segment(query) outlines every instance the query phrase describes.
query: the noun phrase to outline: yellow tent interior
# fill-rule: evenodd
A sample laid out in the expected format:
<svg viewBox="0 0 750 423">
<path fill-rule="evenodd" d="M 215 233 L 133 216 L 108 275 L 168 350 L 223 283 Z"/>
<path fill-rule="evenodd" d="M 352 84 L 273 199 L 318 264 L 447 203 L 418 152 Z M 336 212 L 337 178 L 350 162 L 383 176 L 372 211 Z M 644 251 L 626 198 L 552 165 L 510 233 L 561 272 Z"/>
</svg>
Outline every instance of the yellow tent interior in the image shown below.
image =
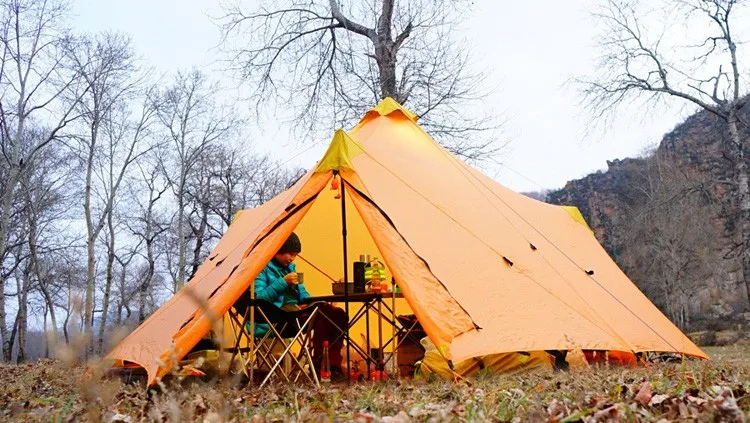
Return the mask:
<svg viewBox="0 0 750 423">
<path fill-rule="evenodd" d="M 295 261 L 297 272 L 304 273 L 304 285 L 312 296 L 332 295 L 332 283 L 342 281 L 344 276 L 343 259 L 342 221 L 341 216 L 342 211 L 339 190 L 327 188 L 322 191 L 313 202 L 309 210 L 294 231 L 302 240 L 302 251 Z M 358 260 L 359 254 L 368 254 L 373 260 L 378 259 L 382 260 L 382 255 L 356 209 L 350 199 L 345 199 L 347 216 L 346 221 L 348 252 L 348 280 L 353 283 L 353 273 L 352 262 Z M 364 348 L 367 341 L 366 319 L 361 319 L 349 330 L 352 340 Z M 404 298 L 395 298 L 395 315 L 414 314 Z M 224 343 L 229 345 L 238 331 L 231 327 L 234 323 L 231 319 L 225 318 Z M 373 349 L 378 346 L 378 323 L 374 320 L 370 324 L 370 345 Z M 393 334 L 393 328 L 388 322 L 381 325 L 384 342 Z M 386 263 L 384 280 L 391 290 L 392 275 Z M 354 315 L 360 305 L 359 303 L 351 303 L 350 315 Z M 394 343 L 384 348 L 386 354 L 392 352 Z M 386 299 L 387 306 L 392 308 L 392 299 Z M 234 218 L 239 222 L 243 211 Z M 371 311 L 371 320 L 378 317 Z M 357 351 L 350 351 L 353 358 Z M 343 308 L 344 304 L 336 304 Z"/>
<path fill-rule="evenodd" d="M 343 277 L 341 203 L 329 186 L 336 177 L 346 192 L 348 259 L 351 264 L 361 252 L 382 258 L 388 270 L 387 278 L 394 277 L 406 299 L 398 305 L 397 314 L 414 313 L 432 342 L 445 358 L 457 362 L 474 357 L 508 352 L 583 349 L 632 352 L 663 351 L 698 357 L 707 357 L 647 299 L 607 255 L 575 209 L 546 204 L 511 191 L 454 157 L 427 135 L 417 123 L 415 115 L 388 98 L 364 116 L 351 132 L 337 131 L 325 156 L 291 188 L 258 208 L 242 211 L 189 283 L 105 357 L 113 366 L 129 361 L 147 369 L 150 384 L 168 372 L 210 329 L 217 316 L 224 316 L 241 294 L 251 288 L 256 276 L 294 230 L 302 239 L 303 249 L 298 265 L 311 294 L 329 294 L 331 280 Z"/>
</svg>

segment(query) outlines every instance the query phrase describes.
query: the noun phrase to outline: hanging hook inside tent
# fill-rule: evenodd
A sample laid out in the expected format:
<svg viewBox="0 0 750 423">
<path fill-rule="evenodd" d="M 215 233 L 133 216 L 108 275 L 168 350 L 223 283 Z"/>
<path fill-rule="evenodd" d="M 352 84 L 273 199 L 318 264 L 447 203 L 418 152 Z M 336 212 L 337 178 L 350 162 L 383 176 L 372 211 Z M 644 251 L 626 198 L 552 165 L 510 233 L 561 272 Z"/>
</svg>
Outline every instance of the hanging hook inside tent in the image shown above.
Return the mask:
<svg viewBox="0 0 750 423">
<path fill-rule="evenodd" d="M 333 198 L 337 199 L 341 199 L 341 190 L 340 183 L 338 178 L 339 178 L 338 174 L 334 174 L 333 178 L 331 182 L 331 190 L 335 190 L 338 191 L 335 197 Z"/>
</svg>

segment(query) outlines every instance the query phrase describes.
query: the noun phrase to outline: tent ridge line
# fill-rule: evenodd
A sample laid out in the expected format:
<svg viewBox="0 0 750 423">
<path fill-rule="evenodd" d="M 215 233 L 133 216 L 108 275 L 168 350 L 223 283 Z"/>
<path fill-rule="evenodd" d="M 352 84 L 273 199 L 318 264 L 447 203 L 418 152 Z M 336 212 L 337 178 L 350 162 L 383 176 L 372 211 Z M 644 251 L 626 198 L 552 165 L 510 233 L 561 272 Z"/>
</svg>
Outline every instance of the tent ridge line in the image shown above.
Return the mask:
<svg viewBox="0 0 750 423">
<path fill-rule="evenodd" d="M 434 276 L 436 281 L 441 285 L 458 306 L 470 319 L 474 326 L 474 330 L 478 330 L 482 329 L 475 321 L 471 315 L 450 292 L 443 282 L 434 274 L 430 267 L 428 262 L 415 251 L 408 241 L 398 229 L 394 223 L 384 210 L 377 205 L 370 197 L 352 185 L 349 181 L 342 177 L 340 178 L 344 183 L 347 186 L 375 207 L 392 227 L 404 242 L 425 265 L 430 273 Z"/>
<path fill-rule="evenodd" d="M 320 193 L 320 191 L 313 195 L 291 209 L 287 214 L 274 224 L 267 232 L 260 236 L 255 240 L 250 248 L 243 254 L 243 258 L 247 257 L 261 242 L 271 234 L 288 219 L 299 211 L 308 204 L 317 198 Z"/>
<path fill-rule="evenodd" d="M 281 219 L 276 223 L 264 234 L 255 240 L 252 245 L 243 255 L 243 259 L 247 257 L 262 241 L 272 233 L 287 220 L 308 204 L 317 198 L 320 192 L 313 195 L 299 204 L 290 211 Z M 227 283 L 239 266 L 237 264 L 227 276 L 217 287 L 208 298 L 210 300 L 212 296 L 216 294 Z"/>
</svg>

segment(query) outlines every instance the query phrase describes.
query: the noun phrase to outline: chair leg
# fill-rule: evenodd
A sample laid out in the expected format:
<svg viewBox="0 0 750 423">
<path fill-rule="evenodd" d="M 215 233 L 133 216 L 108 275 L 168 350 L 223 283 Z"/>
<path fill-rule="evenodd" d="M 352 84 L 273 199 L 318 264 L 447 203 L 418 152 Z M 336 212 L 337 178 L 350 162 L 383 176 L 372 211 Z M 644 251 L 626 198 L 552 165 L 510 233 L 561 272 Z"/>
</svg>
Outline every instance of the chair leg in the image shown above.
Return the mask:
<svg viewBox="0 0 750 423">
<path fill-rule="evenodd" d="M 305 353 L 312 364 L 311 356 L 307 344 L 309 342 L 302 342 L 307 340 L 307 335 L 309 332 L 310 323 L 317 314 L 318 310 L 316 308 L 300 327 L 297 333 L 286 346 L 284 351 L 261 383 L 260 387 L 262 388 L 271 378 L 281 364 L 284 358 L 288 356 L 296 363 L 299 369 L 303 370 L 304 367 L 296 356 L 290 353 L 291 349 L 295 343 L 300 343 L 301 348 Z M 309 374 L 305 375 L 317 386 L 319 386 L 316 373 L 311 367 L 312 379 Z M 280 334 L 274 329 L 275 334 L 280 338 Z"/>
<path fill-rule="evenodd" d="M 230 368 L 229 370 L 231 373 L 231 367 L 236 357 L 240 356 L 240 364 L 242 368 L 241 370 L 245 376 L 249 376 L 247 366 L 248 361 L 241 352 L 240 347 L 242 339 L 244 338 L 248 339 L 248 345 L 251 345 L 250 337 L 244 325 L 240 321 L 236 313 L 229 312 L 230 319 L 235 323 L 232 326 L 232 330 L 235 340 L 234 346 L 232 349 L 232 354 L 229 363 Z M 251 346 L 247 353 L 252 354 Z M 241 321 L 246 321 L 246 314 Z M 239 331 L 235 328 L 235 324 L 239 329 Z"/>
</svg>

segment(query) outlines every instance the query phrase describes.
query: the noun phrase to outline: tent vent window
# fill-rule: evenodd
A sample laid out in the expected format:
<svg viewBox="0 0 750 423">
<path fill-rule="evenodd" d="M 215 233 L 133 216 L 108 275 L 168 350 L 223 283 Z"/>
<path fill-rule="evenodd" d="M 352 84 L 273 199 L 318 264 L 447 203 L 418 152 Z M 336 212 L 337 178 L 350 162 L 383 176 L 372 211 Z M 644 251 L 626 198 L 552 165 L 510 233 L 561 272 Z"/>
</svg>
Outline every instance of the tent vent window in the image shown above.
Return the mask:
<svg viewBox="0 0 750 423">
<path fill-rule="evenodd" d="M 512 267 L 514 263 L 506 257 L 504 255 L 503 258 L 504 261 L 507 265 Z"/>
<path fill-rule="evenodd" d="M 186 326 L 195 319 L 195 314 L 194 314 L 189 318 L 180 326 L 180 330 L 184 328 Z"/>
<path fill-rule="evenodd" d="M 295 208 L 296 204 L 295 203 L 291 203 L 290 205 L 285 208 L 285 212 L 288 212 Z"/>
<path fill-rule="evenodd" d="M 586 273 L 588 275 L 592 275 L 594 274 L 594 270 L 587 270 Z"/>
<path fill-rule="evenodd" d="M 530 244 L 530 246 L 531 250 L 536 251 L 537 249 L 537 248 L 534 244 Z"/>
<path fill-rule="evenodd" d="M 218 286 L 214 290 L 208 297 L 208 299 L 211 299 L 218 291 L 220 289 L 223 287 L 224 283 L 223 283 Z"/>
</svg>

